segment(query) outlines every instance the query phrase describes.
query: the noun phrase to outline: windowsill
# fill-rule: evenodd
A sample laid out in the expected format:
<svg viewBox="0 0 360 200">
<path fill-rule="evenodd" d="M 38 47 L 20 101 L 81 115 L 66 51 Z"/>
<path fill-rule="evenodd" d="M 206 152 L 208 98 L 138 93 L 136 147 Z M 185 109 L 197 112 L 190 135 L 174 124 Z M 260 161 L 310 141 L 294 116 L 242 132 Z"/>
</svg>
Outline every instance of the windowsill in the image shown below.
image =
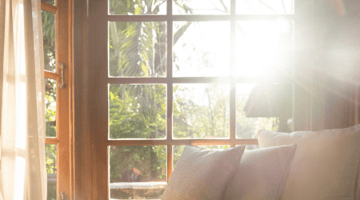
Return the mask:
<svg viewBox="0 0 360 200">
<path fill-rule="evenodd" d="M 167 183 L 165 182 L 116 182 L 114 183 L 110 183 L 109 185 L 110 189 L 127 189 L 140 190 L 157 189 L 163 189 L 166 187 Z"/>
</svg>

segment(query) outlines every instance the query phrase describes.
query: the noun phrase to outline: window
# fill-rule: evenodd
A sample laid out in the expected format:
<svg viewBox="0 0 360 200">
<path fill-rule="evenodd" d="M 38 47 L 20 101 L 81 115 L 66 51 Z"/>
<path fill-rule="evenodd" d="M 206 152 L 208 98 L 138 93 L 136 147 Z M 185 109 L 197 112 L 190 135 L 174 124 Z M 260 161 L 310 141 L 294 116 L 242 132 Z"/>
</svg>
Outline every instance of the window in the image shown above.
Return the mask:
<svg viewBox="0 0 360 200">
<path fill-rule="evenodd" d="M 103 0 L 89 5 L 89 40 L 92 94 L 90 99 L 91 131 L 94 142 L 96 164 L 94 182 L 96 189 L 95 199 L 107 196 L 111 199 L 159 198 L 185 144 L 200 145 L 206 148 L 227 148 L 245 144 L 252 149 L 258 142 L 253 137 L 257 130 L 263 128 L 282 131 L 291 131 L 293 126 L 293 105 L 294 25 L 294 1 L 290 0 L 267 1 L 225 0 L 178 0 L 154 1 Z"/>
<path fill-rule="evenodd" d="M 69 121 L 70 115 L 69 98 L 71 86 L 69 80 L 70 65 L 69 58 L 69 51 L 68 46 L 69 42 L 68 13 L 67 0 L 58 1 L 52 0 L 42 0 L 41 8 L 42 10 L 44 61 L 45 92 L 46 138 L 46 167 L 48 175 L 48 200 L 61 199 L 57 197 L 62 193 L 65 195 L 70 195 L 70 182 L 69 163 L 70 159 L 69 146 Z"/>
</svg>

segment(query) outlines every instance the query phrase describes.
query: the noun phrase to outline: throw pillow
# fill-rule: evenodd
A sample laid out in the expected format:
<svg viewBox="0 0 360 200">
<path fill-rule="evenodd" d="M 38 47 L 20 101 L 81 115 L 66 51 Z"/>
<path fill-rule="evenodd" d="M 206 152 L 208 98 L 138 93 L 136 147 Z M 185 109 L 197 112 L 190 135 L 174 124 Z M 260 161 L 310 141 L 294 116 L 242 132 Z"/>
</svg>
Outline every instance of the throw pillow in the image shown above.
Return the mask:
<svg viewBox="0 0 360 200">
<path fill-rule="evenodd" d="M 283 191 L 290 166 L 296 148 L 296 144 L 291 145 L 287 145 L 276 147 L 272 147 L 253 150 L 245 150 L 238 167 L 232 178 L 226 188 L 223 194 L 223 200 L 235 200 L 233 199 L 242 200 L 278 200 L 281 196 Z"/>
<path fill-rule="evenodd" d="M 166 188 L 162 196 L 161 200 L 220 200 L 224 190 L 231 177 L 237 168 L 243 153 L 245 147 L 241 146 L 229 149 L 219 150 L 213 150 L 203 149 L 192 146 L 186 146 L 176 165 Z"/>
</svg>

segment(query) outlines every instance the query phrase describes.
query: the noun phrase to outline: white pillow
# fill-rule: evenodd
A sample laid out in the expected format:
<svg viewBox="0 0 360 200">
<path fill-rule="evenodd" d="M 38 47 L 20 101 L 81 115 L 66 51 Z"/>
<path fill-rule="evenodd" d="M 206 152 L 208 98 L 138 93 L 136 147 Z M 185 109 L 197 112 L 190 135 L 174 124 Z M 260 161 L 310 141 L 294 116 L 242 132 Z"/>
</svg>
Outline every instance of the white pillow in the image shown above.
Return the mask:
<svg viewBox="0 0 360 200">
<path fill-rule="evenodd" d="M 162 196 L 161 200 L 204 200 L 202 199 L 211 200 L 220 200 L 224 189 L 237 168 L 243 153 L 245 147 L 241 146 L 229 149 L 221 150 L 213 150 L 203 149 L 192 146 L 186 146 L 176 165 L 166 188 Z"/>
<path fill-rule="evenodd" d="M 263 130 L 259 131 L 257 135 L 260 148 L 265 147 L 296 143 L 297 147 L 282 197 L 283 200 L 297 200 L 312 199 L 316 200 L 320 199 L 325 200 L 331 199 L 342 200 L 353 200 L 356 192 L 357 185 L 355 185 L 360 155 L 360 125 L 343 129 L 324 130 L 315 132 L 307 131 L 288 133 L 282 133 Z"/>
<path fill-rule="evenodd" d="M 278 200 L 281 196 L 283 191 L 290 166 L 296 148 L 296 144 L 288 145 L 252 150 L 245 150 L 238 167 L 232 178 L 228 184 L 223 194 L 223 200 Z"/>
</svg>

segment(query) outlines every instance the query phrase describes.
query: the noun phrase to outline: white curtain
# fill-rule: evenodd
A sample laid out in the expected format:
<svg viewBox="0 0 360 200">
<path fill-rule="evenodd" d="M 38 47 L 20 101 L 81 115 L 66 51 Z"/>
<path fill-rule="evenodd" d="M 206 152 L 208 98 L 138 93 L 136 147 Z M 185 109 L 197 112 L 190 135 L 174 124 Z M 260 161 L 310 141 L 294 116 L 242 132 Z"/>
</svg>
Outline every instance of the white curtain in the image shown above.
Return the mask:
<svg viewBox="0 0 360 200">
<path fill-rule="evenodd" d="M 45 126 L 44 85 L 42 34 L 41 15 L 41 4 L 40 0 L 0 0 L 0 114 L 0 199 L 3 200 L 46 200 L 46 177 L 45 154 Z"/>
</svg>

